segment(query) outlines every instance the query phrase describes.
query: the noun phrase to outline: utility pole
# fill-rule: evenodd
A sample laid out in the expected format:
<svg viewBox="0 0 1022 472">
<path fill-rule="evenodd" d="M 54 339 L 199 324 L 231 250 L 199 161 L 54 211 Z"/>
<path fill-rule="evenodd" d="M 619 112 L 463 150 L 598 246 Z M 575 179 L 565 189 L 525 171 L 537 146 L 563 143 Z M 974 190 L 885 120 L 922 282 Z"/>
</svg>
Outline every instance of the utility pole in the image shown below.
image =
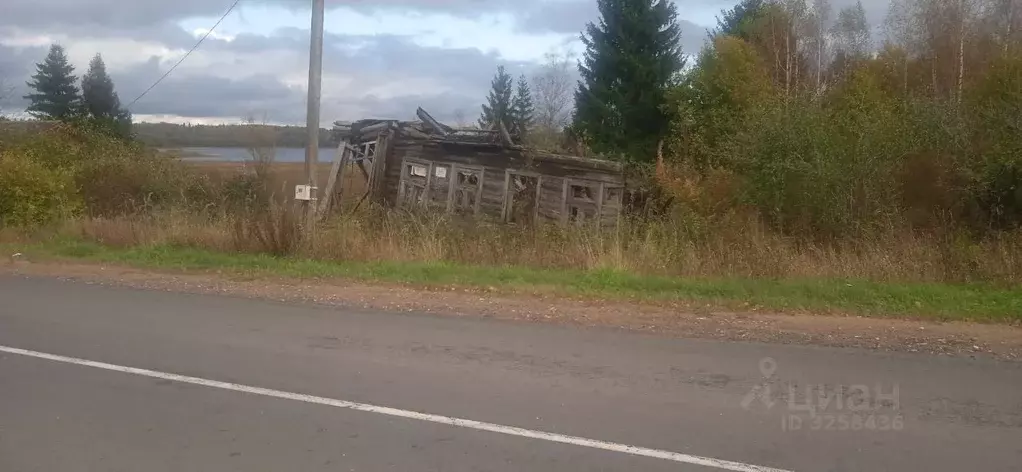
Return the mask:
<svg viewBox="0 0 1022 472">
<path fill-rule="evenodd" d="M 306 221 L 306 235 L 313 238 L 316 221 L 317 180 L 316 175 L 318 164 L 322 70 L 324 23 L 325 0 L 313 0 L 310 49 L 310 60 L 308 84 L 307 111 L 307 144 L 305 158 L 305 171 L 307 182 L 310 188 L 309 200 L 304 201 Z"/>
</svg>

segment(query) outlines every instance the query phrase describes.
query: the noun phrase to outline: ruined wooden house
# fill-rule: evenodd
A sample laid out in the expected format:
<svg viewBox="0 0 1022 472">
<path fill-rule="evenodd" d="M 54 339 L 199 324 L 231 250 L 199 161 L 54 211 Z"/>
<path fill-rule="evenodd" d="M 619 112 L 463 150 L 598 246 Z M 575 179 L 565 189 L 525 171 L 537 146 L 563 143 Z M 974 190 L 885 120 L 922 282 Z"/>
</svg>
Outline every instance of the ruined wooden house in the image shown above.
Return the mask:
<svg viewBox="0 0 1022 472">
<path fill-rule="evenodd" d="M 417 112 L 418 121 L 378 120 L 362 120 L 351 123 L 337 122 L 334 129 L 341 141 L 320 209 L 325 213 L 342 189 L 338 188 L 342 173 L 349 167 L 362 174 L 368 185 L 358 204 L 367 199 L 394 207 L 428 206 L 460 214 L 490 215 L 508 222 L 557 221 L 595 221 L 607 225 L 615 224 L 621 212 L 624 187 L 623 167 L 617 162 L 535 151 L 516 144 L 503 125 L 494 130 L 456 129 L 438 122 L 420 108 Z"/>
</svg>

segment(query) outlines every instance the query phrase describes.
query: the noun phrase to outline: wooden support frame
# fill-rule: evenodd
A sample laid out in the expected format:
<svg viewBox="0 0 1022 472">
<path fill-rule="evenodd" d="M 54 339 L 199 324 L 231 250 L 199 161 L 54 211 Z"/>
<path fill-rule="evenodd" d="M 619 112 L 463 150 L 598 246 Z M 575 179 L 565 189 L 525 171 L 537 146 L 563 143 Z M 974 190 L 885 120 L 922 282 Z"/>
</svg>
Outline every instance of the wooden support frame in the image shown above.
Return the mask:
<svg viewBox="0 0 1022 472">
<path fill-rule="evenodd" d="M 377 137 L 374 154 L 368 174 L 367 192 L 363 199 L 367 197 L 379 202 L 384 186 L 385 174 L 392 136 L 391 132 L 386 132 L 381 134 Z"/>
<path fill-rule="evenodd" d="M 347 142 L 341 141 L 338 146 L 334 161 L 331 167 L 331 172 L 328 178 L 327 186 L 323 195 L 320 200 L 317 210 L 320 218 L 324 217 L 330 210 L 330 206 L 333 202 L 333 197 L 335 193 L 340 193 L 341 189 L 339 185 L 343 185 L 343 174 L 345 166 L 351 154 L 351 149 Z"/>
</svg>

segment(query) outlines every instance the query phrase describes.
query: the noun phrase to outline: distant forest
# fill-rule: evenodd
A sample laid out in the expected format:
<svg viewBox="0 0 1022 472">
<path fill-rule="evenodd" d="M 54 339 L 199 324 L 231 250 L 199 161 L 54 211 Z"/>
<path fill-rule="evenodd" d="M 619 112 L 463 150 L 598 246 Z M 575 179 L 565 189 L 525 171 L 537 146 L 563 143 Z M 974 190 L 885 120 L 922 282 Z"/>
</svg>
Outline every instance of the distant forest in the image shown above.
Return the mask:
<svg viewBox="0 0 1022 472">
<path fill-rule="evenodd" d="M 258 144 L 262 146 L 269 145 L 284 148 L 303 148 L 306 144 L 306 129 L 301 126 L 235 125 L 201 125 L 162 123 L 135 123 L 134 128 L 137 138 L 148 145 L 163 148 L 198 147 L 250 147 Z M 336 145 L 329 130 L 321 128 L 319 139 L 320 147 L 332 147 Z"/>
</svg>

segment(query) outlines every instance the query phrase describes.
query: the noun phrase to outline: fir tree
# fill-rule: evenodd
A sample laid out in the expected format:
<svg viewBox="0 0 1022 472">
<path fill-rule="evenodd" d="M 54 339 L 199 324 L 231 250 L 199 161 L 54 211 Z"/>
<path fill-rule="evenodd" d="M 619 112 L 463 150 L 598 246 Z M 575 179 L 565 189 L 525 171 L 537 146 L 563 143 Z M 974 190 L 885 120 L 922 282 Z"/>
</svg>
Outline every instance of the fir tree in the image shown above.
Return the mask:
<svg viewBox="0 0 1022 472">
<path fill-rule="evenodd" d="M 582 79 L 576 92 L 576 108 L 573 129 L 582 135 L 594 151 L 641 161 L 653 161 L 657 142 L 668 129 L 669 117 L 664 107 L 667 91 L 684 64 L 680 49 L 680 29 L 677 23 L 675 6 L 668 0 L 597 0 L 601 18 L 598 24 L 589 23 L 582 38 L 587 50 L 579 67 Z"/>
<path fill-rule="evenodd" d="M 482 105 L 482 112 L 479 122 L 480 127 L 484 129 L 488 129 L 492 127 L 500 120 L 509 131 L 514 129 L 512 117 L 512 96 L 513 80 L 503 66 L 498 66 L 497 72 L 491 83 L 491 90 L 487 98 L 487 104 Z"/>
<path fill-rule="evenodd" d="M 69 62 L 63 47 L 55 44 L 50 47 L 48 55 L 42 63 L 37 64 L 37 71 L 27 84 L 34 92 L 23 97 L 31 102 L 26 110 L 36 118 L 43 119 L 69 120 L 79 115 L 81 102 L 73 67 Z"/>
<path fill-rule="evenodd" d="M 131 113 L 122 108 L 118 95 L 114 89 L 114 84 L 107 72 L 102 56 L 98 54 L 91 61 L 87 72 L 82 79 L 83 110 L 89 117 L 103 126 L 109 127 L 114 131 L 123 136 L 130 134 L 131 128 Z"/>
<path fill-rule="evenodd" d="M 114 85 L 107 72 L 101 55 L 97 54 L 90 62 L 88 71 L 82 78 L 81 86 L 84 109 L 92 118 L 103 119 L 110 119 L 115 117 L 121 109 L 120 100 L 114 89 Z"/>
<path fill-rule="evenodd" d="M 530 87 L 526 77 L 523 75 L 519 78 L 512 102 L 512 120 L 513 128 L 512 133 L 516 135 L 520 140 L 524 140 L 528 133 L 534 121 L 535 109 Z"/>
<path fill-rule="evenodd" d="M 717 16 L 717 26 L 710 35 L 713 36 L 721 36 L 726 35 L 738 37 L 744 40 L 750 40 L 749 29 L 754 21 L 758 18 L 764 8 L 764 4 L 763 0 L 742 0 L 730 10 L 722 10 L 722 16 Z"/>
</svg>

